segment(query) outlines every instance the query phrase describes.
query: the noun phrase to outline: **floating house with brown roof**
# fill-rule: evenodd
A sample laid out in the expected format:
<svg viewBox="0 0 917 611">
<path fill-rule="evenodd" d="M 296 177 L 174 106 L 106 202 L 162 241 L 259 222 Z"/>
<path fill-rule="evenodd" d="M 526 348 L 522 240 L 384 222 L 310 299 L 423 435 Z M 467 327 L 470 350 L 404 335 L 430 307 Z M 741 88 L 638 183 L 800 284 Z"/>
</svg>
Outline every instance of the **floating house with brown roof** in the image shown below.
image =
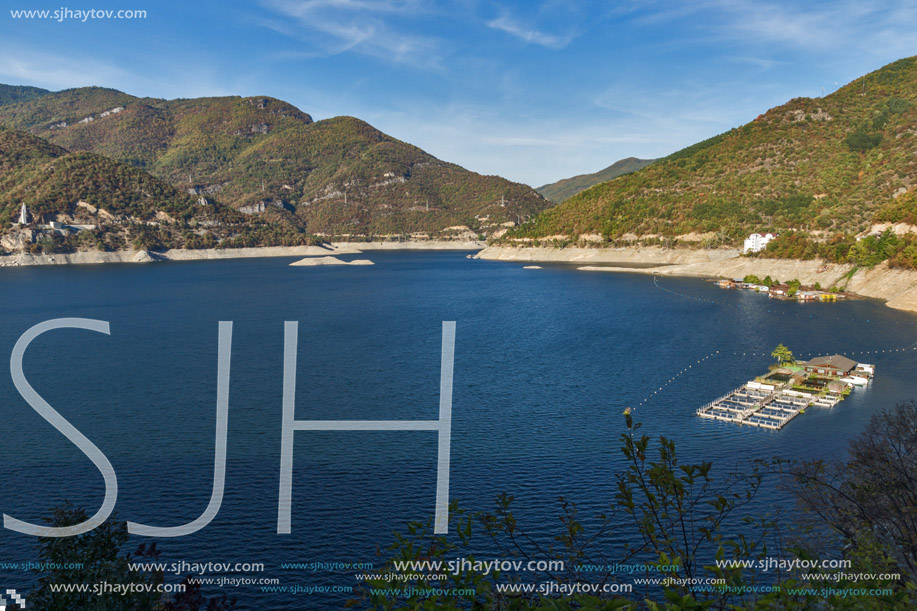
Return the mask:
<svg viewBox="0 0 917 611">
<path fill-rule="evenodd" d="M 799 363 L 807 374 L 813 374 L 821 376 L 838 377 L 842 377 L 847 375 L 856 368 L 858 363 L 844 356 L 835 354 L 830 356 L 824 356 L 816 357 L 807 361 Z"/>
</svg>

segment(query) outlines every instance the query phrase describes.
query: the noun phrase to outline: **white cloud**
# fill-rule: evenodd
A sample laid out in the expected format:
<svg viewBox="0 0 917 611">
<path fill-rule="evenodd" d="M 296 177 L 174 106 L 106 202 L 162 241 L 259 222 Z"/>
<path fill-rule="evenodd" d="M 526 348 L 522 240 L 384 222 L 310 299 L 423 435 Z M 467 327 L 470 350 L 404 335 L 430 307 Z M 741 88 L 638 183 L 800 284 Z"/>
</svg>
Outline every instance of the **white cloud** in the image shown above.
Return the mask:
<svg viewBox="0 0 917 611">
<path fill-rule="evenodd" d="M 54 89 L 60 89 L 83 86 L 90 84 L 110 86 L 126 78 L 127 74 L 118 67 L 91 59 L 79 59 L 72 56 L 63 56 L 27 51 L 19 45 L 3 46 L 0 50 L 0 80 L 9 83 L 22 83 Z"/>
<path fill-rule="evenodd" d="M 827 6 L 814 6 L 803 3 L 793 6 L 770 2 L 750 2 L 746 0 L 724 0 L 719 7 L 725 14 L 730 25 L 729 33 L 742 37 L 752 37 L 759 40 L 806 48 L 830 48 L 836 46 L 850 23 L 857 23 L 870 11 L 867 3 L 838 2 Z"/>
<path fill-rule="evenodd" d="M 274 18 L 260 19 L 259 24 L 307 44 L 318 51 L 318 56 L 328 56 L 353 51 L 384 60 L 407 65 L 417 68 L 435 70 L 439 69 L 441 57 L 441 41 L 433 37 L 406 33 L 395 29 L 388 23 L 393 17 L 408 18 L 427 13 L 429 9 L 425 3 L 418 0 L 262 0 L 261 4 L 285 21 Z M 315 51 L 305 51 L 304 56 L 310 56 Z"/>
<path fill-rule="evenodd" d="M 506 126 L 501 130 L 505 133 L 498 135 L 484 135 L 481 139 L 481 143 L 500 147 L 513 148 L 568 149 L 572 150 L 581 147 L 587 146 L 591 147 L 602 144 L 643 144 L 656 142 L 655 139 L 645 134 L 636 133 L 614 136 L 600 136 L 603 130 L 600 126 L 599 130 L 579 130 L 572 132 L 567 127 L 562 134 L 549 137 L 541 136 L 528 136 L 514 135 L 513 129 L 518 129 L 522 131 L 535 132 L 540 131 L 540 127 L 533 125 L 523 125 L 514 127 Z"/>
<path fill-rule="evenodd" d="M 0 44 L 0 82 L 15 84 L 28 84 L 55 90 L 89 86 L 98 86 L 114 88 L 133 95 L 156 97 L 190 97 L 238 94 L 244 77 L 227 78 L 219 75 L 213 66 L 186 62 L 168 62 L 162 67 L 145 64 L 134 70 L 129 59 L 119 64 L 74 54 L 52 53 L 31 48 L 27 45 L 12 41 Z"/>
<path fill-rule="evenodd" d="M 899 55 L 913 53 L 913 29 L 917 24 L 917 7 L 912 0 L 834 0 L 830 2 L 803 2 L 776 0 L 693 0 L 674 3 L 659 3 L 649 0 L 623 14 L 634 25 L 651 27 L 666 23 L 681 23 L 689 25 L 679 34 L 686 38 L 701 31 L 708 41 L 728 41 L 742 45 L 765 45 L 825 52 L 858 50 L 871 55 L 878 52 L 887 53 L 891 48 L 900 49 Z"/>
<path fill-rule="evenodd" d="M 536 44 L 551 49 L 561 49 L 567 46 L 573 38 L 573 35 L 562 36 L 544 33 L 536 29 L 526 27 L 516 20 L 506 15 L 500 17 L 487 22 L 488 27 L 508 33 L 528 43 Z"/>
<path fill-rule="evenodd" d="M 417 0 L 283 0 L 279 1 L 270 1 L 266 3 L 282 6 L 286 12 L 301 15 L 307 15 L 319 9 L 329 8 L 363 12 L 392 13 L 417 12 L 423 9 L 424 3 Z"/>
<path fill-rule="evenodd" d="M 727 56 L 725 60 L 735 63 L 752 65 L 763 70 L 769 70 L 775 67 L 788 64 L 788 62 L 775 60 L 768 58 L 748 56 Z"/>
</svg>

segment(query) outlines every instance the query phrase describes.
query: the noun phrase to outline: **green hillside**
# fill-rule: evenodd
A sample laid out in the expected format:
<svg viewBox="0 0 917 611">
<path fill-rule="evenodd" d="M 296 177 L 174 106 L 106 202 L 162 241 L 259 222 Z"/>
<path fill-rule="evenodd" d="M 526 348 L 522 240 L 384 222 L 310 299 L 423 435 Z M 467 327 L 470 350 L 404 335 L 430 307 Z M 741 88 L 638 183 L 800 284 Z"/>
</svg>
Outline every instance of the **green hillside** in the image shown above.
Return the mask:
<svg viewBox="0 0 917 611">
<path fill-rule="evenodd" d="M 0 225 L 4 230 L 4 250 L 21 250 L 48 252 L 66 252 L 78 249 L 164 248 L 173 247 L 202 248 L 219 246 L 230 247 L 249 243 L 270 244 L 311 243 L 314 239 L 292 223 L 268 222 L 262 219 L 250 219 L 218 203 L 206 203 L 135 167 L 88 152 L 71 152 L 25 132 L 0 128 Z M 12 225 L 18 218 L 24 203 L 34 222 L 21 230 Z M 71 228 L 58 232 L 46 227 L 53 220 Z"/>
<path fill-rule="evenodd" d="M 879 225 L 872 226 L 867 234 L 858 236 L 851 233 L 834 233 L 827 236 L 817 236 L 806 232 L 794 231 L 783 233 L 769 243 L 764 251 L 755 255 L 763 258 L 812 259 L 818 258 L 841 263 L 851 263 L 861 266 L 873 266 L 886 260 L 893 267 L 917 269 L 917 225 L 917 187 L 879 208 L 872 219 Z M 896 232 L 894 226 L 901 223 L 905 225 Z"/>
<path fill-rule="evenodd" d="M 656 161 L 651 159 L 641 159 L 629 157 L 618 161 L 604 169 L 594 173 L 578 175 L 539 187 L 535 190 L 552 202 L 559 203 L 594 185 L 611 180 L 619 176 L 637 171 Z"/>
<path fill-rule="evenodd" d="M 113 90 L 93 87 L 58 92 L 25 102 L 0 107 L 0 124 L 32 133 L 69 150 L 93 152 L 141 168 L 187 193 L 259 215 L 287 214 L 313 234 L 398 235 L 414 232 L 438 233 L 452 226 L 466 225 L 476 232 L 490 233 L 502 223 L 524 221 L 551 205 L 529 187 L 494 176 L 483 176 L 439 160 L 417 148 L 393 138 L 352 117 L 339 117 L 317 122 L 290 104 L 268 97 L 232 97 L 177 100 L 141 99 Z"/>
<path fill-rule="evenodd" d="M 917 186 L 881 207 L 877 211 L 875 220 L 878 222 L 901 223 L 917 226 Z"/>
<path fill-rule="evenodd" d="M 37 98 L 50 93 L 48 90 L 30 86 L 17 86 L 0 84 L 0 106 L 26 101 Z"/>
<path fill-rule="evenodd" d="M 195 199 L 178 191 L 166 183 L 134 167 L 93 154 L 82 152 L 73 153 L 28 134 L 11 130 L 0 130 L 0 205 L 7 216 L 23 202 L 36 214 L 73 212 L 77 201 L 85 200 L 114 214 L 128 214 L 144 220 L 152 218 L 160 210 L 172 215 L 191 217 L 196 204 Z"/>
<path fill-rule="evenodd" d="M 862 232 L 901 193 L 917 182 L 917 57 L 900 60 L 860 78 L 823 99 L 798 98 L 764 113 L 750 123 L 687 148 L 636 172 L 590 188 L 506 235 L 504 239 L 562 237 L 553 239 L 562 243 L 576 242 L 582 234 L 599 234 L 609 242 L 628 234 L 665 239 L 693 232 L 716 234 L 718 243 L 739 244 L 740 238 L 752 231 L 806 232 L 813 240 L 827 240 L 837 234 Z"/>
</svg>

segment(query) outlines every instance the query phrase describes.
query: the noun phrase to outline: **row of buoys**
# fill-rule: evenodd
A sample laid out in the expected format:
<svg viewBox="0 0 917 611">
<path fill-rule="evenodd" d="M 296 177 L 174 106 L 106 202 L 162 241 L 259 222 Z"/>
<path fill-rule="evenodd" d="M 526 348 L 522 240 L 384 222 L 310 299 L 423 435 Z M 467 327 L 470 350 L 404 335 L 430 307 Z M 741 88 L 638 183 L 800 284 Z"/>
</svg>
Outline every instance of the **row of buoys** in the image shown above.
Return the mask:
<svg viewBox="0 0 917 611">
<path fill-rule="evenodd" d="M 639 401 L 638 406 L 647 402 L 652 398 L 677 379 L 692 369 L 694 364 L 700 364 L 721 353 L 717 350 L 699 359 L 693 364 L 691 364 L 679 371 L 666 381 L 657 389 Z"/>
<path fill-rule="evenodd" d="M 722 353 L 717 350 L 697 360 L 694 364 L 691 364 L 679 371 L 663 383 L 662 385 L 639 401 L 638 406 L 645 404 L 681 376 L 693 369 L 693 365 L 700 364 L 717 355 Z M 883 349 L 869 350 L 848 352 L 844 353 L 849 356 L 866 355 L 870 354 L 875 355 L 886 353 L 902 352 L 910 350 L 917 351 L 917 341 L 916 343 L 906 347 Z M 751 352 L 747 351 L 743 352 L 735 351 L 730 356 L 745 356 L 758 357 L 773 356 L 769 353 L 765 352 Z M 815 355 L 802 355 L 801 356 L 811 357 Z"/>
</svg>

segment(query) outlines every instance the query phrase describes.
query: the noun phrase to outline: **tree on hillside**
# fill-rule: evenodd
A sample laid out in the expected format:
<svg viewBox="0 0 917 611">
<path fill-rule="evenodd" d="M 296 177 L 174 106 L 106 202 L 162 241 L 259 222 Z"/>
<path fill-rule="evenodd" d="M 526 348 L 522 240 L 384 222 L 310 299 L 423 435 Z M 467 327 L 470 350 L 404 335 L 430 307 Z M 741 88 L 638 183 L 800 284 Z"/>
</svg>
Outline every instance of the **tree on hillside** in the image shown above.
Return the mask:
<svg viewBox="0 0 917 611">
<path fill-rule="evenodd" d="M 795 359 L 793 354 L 786 346 L 781 343 L 774 350 L 771 354 L 777 361 L 778 365 L 795 364 Z"/>
<path fill-rule="evenodd" d="M 878 573 L 902 573 L 902 578 L 894 581 L 900 584 L 917 582 L 917 484 L 917 404 L 913 400 L 899 404 L 872 417 L 864 432 L 852 441 L 848 460 L 831 462 L 817 461 L 805 463 L 794 470 L 797 484 L 797 495 L 803 507 L 816 521 L 829 526 L 839 538 L 846 557 L 854 559 L 856 565 Z M 898 608 L 915 608 L 903 605 Z"/>
<path fill-rule="evenodd" d="M 882 140 L 882 134 L 877 132 L 871 132 L 867 130 L 866 126 L 862 126 L 847 136 L 844 141 L 851 151 L 862 153 L 878 146 Z"/>
</svg>

